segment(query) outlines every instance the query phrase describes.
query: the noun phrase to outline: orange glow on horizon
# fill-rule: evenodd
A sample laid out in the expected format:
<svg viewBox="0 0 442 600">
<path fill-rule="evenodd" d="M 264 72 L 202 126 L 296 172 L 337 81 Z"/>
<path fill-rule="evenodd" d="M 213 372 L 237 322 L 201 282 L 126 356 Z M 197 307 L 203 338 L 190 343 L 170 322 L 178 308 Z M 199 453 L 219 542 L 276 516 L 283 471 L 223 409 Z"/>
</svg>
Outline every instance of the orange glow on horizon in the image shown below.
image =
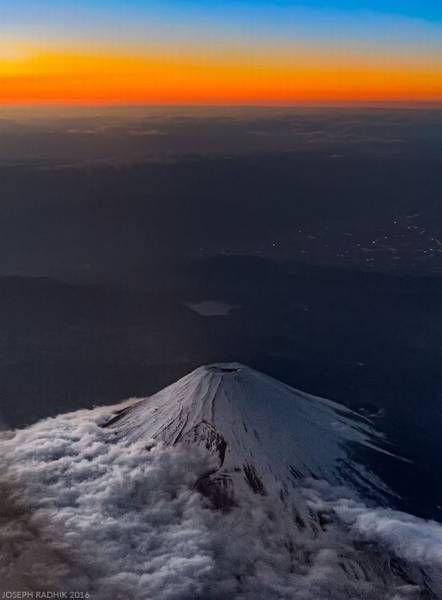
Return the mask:
<svg viewBox="0 0 442 600">
<path fill-rule="evenodd" d="M 40 104 L 45 103 L 80 104 L 256 104 L 366 102 L 421 102 L 442 103 L 442 60 L 419 64 L 384 59 L 360 60 L 349 57 L 344 60 L 331 56 L 308 55 L 306 51 L 288 59 L 271 56 L 265 59 L 255 56 L 229 56 L 223 59 L 212 55 L 172 55 L 160 54 L 151 56 L 108 53 L 91 54 L 61 51 L 37 52 L 3 58 L 5 54 L 0 51 L 0 104 Z"/>
</svg>

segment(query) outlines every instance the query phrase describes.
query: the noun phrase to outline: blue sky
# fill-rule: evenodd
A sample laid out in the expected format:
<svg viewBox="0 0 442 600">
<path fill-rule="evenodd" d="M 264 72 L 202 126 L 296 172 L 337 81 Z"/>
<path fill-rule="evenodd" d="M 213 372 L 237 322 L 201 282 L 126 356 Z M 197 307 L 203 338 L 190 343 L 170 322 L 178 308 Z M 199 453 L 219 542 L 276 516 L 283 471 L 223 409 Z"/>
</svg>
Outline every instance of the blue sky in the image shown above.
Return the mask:
<svg viewBox="0 0 442 600">
<path fill-rule="evenodd" d="M 398 40 L 403 43 L 442 46 L 442 0 L 317 0 L 204 0 L 0 0 L 0 15 L 1 29 L 5 35 L 28 36 L 37 40 L 42 38 L 89 39 L 110 39 L 136 42 L 169 34 L 177 39 L 196 34 L 204 41 L 212 39 L 215 43 L 218 36 L 229 38 L 265 37 L 279 43 L 296 38 L 318 43 L 341 39 L 363 43 L 385 42 L 391 44 Z"/>
</svg>

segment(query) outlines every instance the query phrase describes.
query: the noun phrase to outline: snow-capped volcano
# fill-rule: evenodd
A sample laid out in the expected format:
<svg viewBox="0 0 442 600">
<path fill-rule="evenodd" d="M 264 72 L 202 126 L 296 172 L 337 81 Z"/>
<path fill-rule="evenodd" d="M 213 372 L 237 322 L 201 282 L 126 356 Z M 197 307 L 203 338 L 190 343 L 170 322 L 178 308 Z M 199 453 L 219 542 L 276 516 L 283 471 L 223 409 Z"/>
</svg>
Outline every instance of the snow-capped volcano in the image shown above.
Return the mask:
<svg viewBox="0 0 442 600">
<path fill-rule="evenodd" d="M 25 429 L 0 435 L 0 590 L 80 590 L 99 600 L 439 600 L 442 596 L 442 526 L 375 504 L 367 505 L 367 498 L 383 497 L 387 502 L 389 493 L 377 477 L 357 459 L 358 451 L 383 452 L 382 441 L 364 420 L 341 405 L 305 394 L 238 363 L 203 366 L 149 398 L 127 401 L 116 406 L 84 410 L 47 419 Z"/>
<path fill-rule="evenodd" d="M 378 496 L 387 490 L 384 485 L 351 457 L 358 445 L 385 453 L 377 444 L 380 440 L 370 426 L 356 414 L 341 405 L 304 393 L 239 363 L 221 363 L 201 367 L 153 396 L 134 403 L 117 412 L 105 425 L 128 442 L 155 439 L 170 445 L 181 443 L 205 448 L 216 458 L 217 468 L 210 477 L 211 483 L 217 482 L 226 502 L 243 480 L 256 492 L 273 494 L 284 500 L 291 495 L 301 479 L 312 478 L 325 480 L 334 485 L 345 485 L 369 497 Z"/>
</svg>

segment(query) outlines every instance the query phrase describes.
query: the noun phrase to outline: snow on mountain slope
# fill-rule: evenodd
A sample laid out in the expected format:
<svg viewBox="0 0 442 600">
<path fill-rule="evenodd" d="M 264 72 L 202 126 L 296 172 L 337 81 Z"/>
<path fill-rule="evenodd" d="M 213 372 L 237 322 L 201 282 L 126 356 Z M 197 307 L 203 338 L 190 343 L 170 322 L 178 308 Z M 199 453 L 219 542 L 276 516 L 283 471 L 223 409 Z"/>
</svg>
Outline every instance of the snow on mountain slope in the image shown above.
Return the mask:
<svg viewBox="0 0 442 600">
<path fill-rule="evenodd" d="M 0 435 L 0 591 L 70 590 L 88 592 L 94 600 L 435 600 L 442 598 L 442 526 L 429 522 L 387 508 L 365 503 L 364 498 L 387 492 L 378 478 L 355 460 L 357 450 L 382 451 L 380 438 L 357 415 L 337 404 L 310 396 L 234 362 L 202 367 L 150 398 L 127 401 L 117 406 L 80 411 L 39 422 L 28 428 Z"/>
<path fill-rule="evenodd" d="M 125 441 L 156 439 L 171 445 L 181 443 L 205 447 L 219 460 L 216 476 L 228 495 L 232 479 L 238 480 L 237 473 L 255 490 L 285 498 L 297 487 L 297 480 L 308 477 L 325 480 L 334 485 L 345 485 L 370 497 L 378 496 L 387 490 L 380 480 L 366 470 L 351 457 L 358 446 L 386 453 L 380 446 L 381 440 L 365 421 L 341 405 L 303 393 L 259 372 L 238 363 L 226 363 L 201 367 L 155 395 L 126 408 L 107 423 Z"/>
</svg>

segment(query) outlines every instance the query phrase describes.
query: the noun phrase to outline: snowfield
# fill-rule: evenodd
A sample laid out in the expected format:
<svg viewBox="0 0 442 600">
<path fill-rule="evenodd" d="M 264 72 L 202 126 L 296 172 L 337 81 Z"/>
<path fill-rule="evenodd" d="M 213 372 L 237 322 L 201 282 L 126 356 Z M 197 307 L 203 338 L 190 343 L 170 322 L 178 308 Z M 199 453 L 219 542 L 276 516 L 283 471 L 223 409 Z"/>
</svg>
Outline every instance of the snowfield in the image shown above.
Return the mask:
<svg viewBox="0 0 442 600">
<path fill-rule="evenodd" d="M 442 525 L 388 509 L 389 489 L 358 460 L 362 452 L 387 452 L 384 441 L 361 418 L 340 405 L 305 394 L 240 364 L 230 363 L 202 367 L 150 398 L 127 401 L 117 406 L 77 412 L 44 420 L 26 429 L 3 433 L 0 442 L 0 590 L 67 590 L 88 592 L 93 599 L 186 600 L 311 600 L 334 599 L 399 600 L 442 598 Z"/>
</svg>

